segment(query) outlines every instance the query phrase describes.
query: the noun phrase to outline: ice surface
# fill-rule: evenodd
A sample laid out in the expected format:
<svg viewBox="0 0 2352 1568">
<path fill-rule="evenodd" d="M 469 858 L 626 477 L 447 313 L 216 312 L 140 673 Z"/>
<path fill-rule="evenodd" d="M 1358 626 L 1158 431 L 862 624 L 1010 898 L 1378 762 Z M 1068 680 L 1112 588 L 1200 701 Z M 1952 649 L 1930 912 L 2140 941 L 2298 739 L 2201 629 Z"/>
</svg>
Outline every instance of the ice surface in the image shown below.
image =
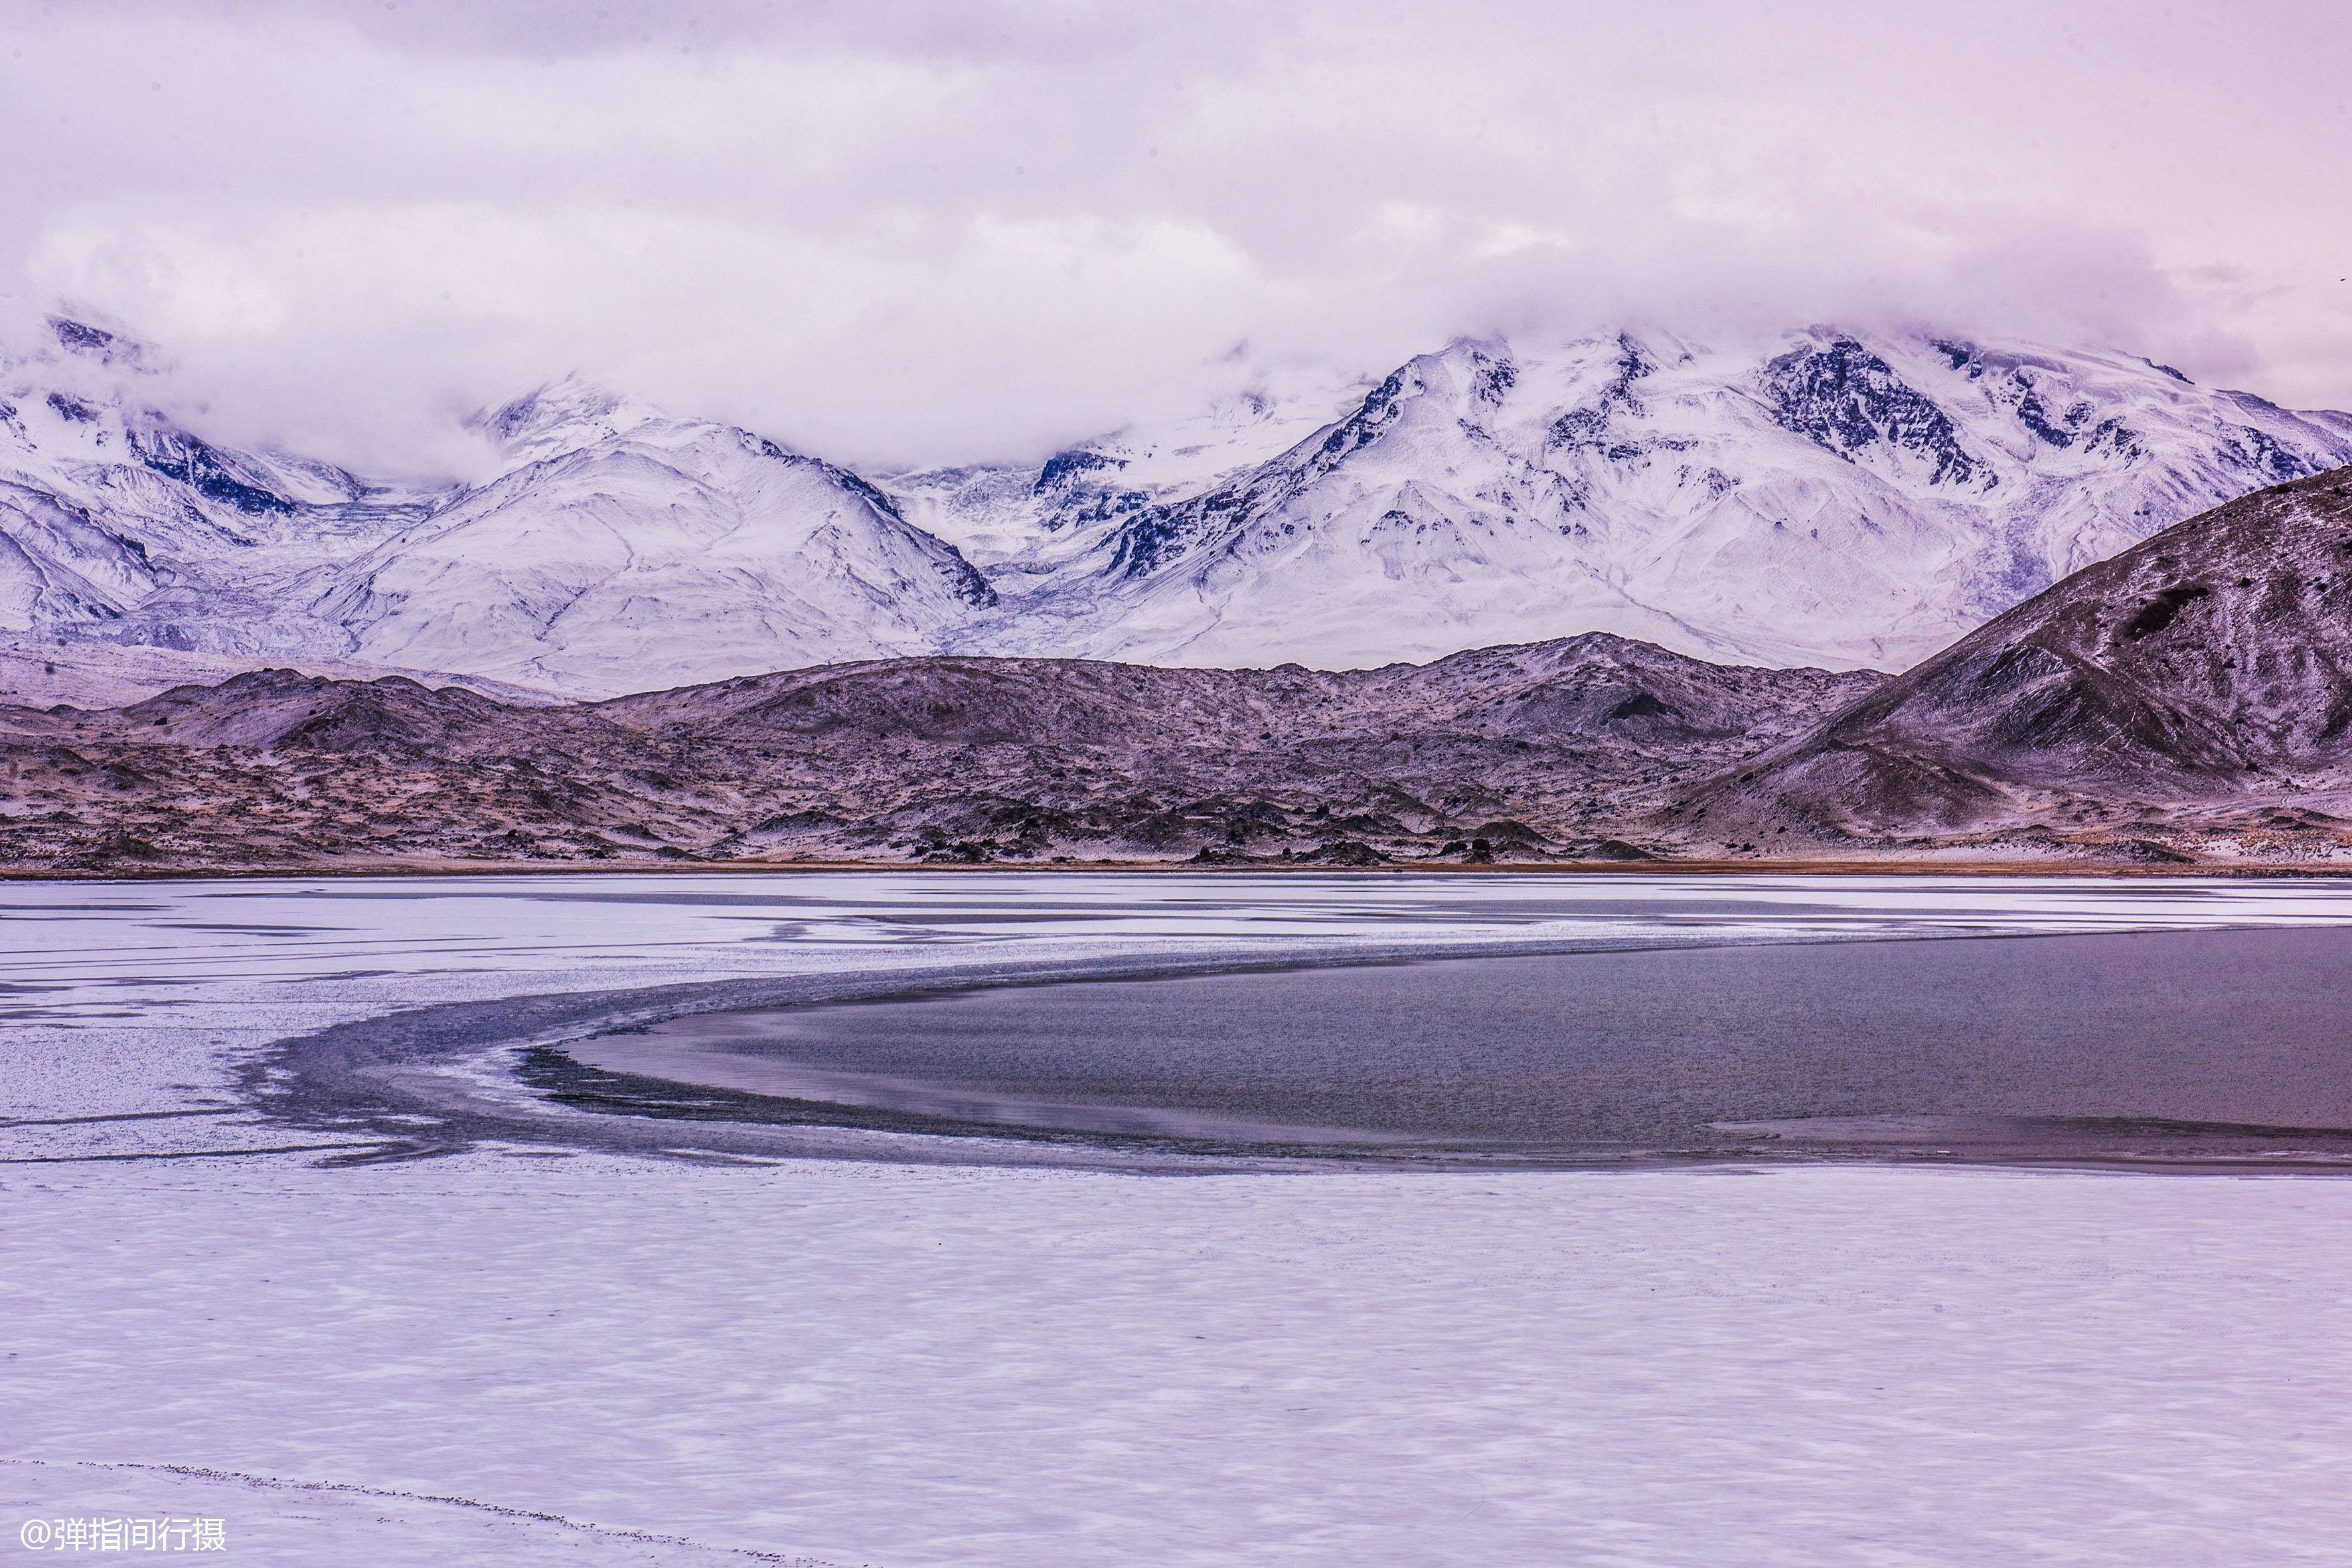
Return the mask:
<svg viewBox="0 0 2352 1568">
<path fill-rule="evenodd" d="M 1870 1170 L 1738 1175 L 1150 1178 L 827 1164 L 725 1169 L 482 1157 L 353 1172 L 274 1165 L 19 1167 L 6 1173 L 0 1424 L 9 1458 L 160 1464 L 450 1499 L 845 1564 L 2320 1563 L 2340 1561 L 2352 1418 L 2339 1394 L 2352 1371 L 2352 1185 L 2332 1181 L 2068 1177 Z M 434 1563 L 500 1517 L 394 1497 L 368 1509 L 225 1479 L 191 1500 L 138 1476 L 0 1465 L 7 1502 L 47 1515 L 103 1483 L 125 1505 L 224 1517 L 241 1562 Z M 698 1560 L 546 1525 L 505 1542 L 509 1562 Z"/>
<path fill-rule="evenodd" d="M 0 1186 L 0 1542 L 25 1519 L 134 1510 L 223 1518 L 234 1563 L 688 1563 L 745 1550 L 837 1564 L 2332 1563 L 2351 1523 L 2352 1418 L 2338 1393 L 2352 1372 L 2352 1185 L 2331 1180 L 2085 1176 L 1864 1168 L 1738 1173 L 1142 1177 L 834 1163 L 720 1165 L 491 1149 L 432 1163 L 327 1168 L 312 1154 L 220 1153 L 278 1136 L 233 1102 L 234 1064 L 271 1038 L 423 1003 L 1005 955 L 1271 951 L 1359 942 L 1706 941 L 2333 922 L 2352 910 L 2336 884 L 1861 879 L 1041 877 L 915 875 L 24 885 L 5 889 L 6 1157 Z M 34 1127 L 77 1114 L 149 1119 Z"/>
<path fill-rule="evenodd" d="M 2168 929 L 2352 921 L 2352 903 L 2337 882 L 2120 881 L 2084 879 L 1328 875 L 1279 877 L 914 872 L 844 875 L 541 876 L 16 884 L 0 887 L 0 1058 L 9 1126 L 0 1128 L 0 1157 L 233 1148 L 252 1126 L 233 1103 L 234 1068 L 272 1040 L 427 1004 L 860 970 L 920 974 L 951 965 L 1224 955 L 1239 958 L 1383 950 L 1465 951 L 1909 935 Z"/>
</svg>

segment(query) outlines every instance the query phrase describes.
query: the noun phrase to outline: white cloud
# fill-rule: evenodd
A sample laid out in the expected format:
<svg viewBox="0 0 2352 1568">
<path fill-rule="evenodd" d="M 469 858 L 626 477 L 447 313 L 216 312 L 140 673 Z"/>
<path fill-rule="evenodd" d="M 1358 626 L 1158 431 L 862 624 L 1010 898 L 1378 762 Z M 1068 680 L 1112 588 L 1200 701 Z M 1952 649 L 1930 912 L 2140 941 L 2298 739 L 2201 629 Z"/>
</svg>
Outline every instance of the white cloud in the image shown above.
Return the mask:
<svg viewBox="0 0 2352 1568">
<path fill-rule="evenodd" d="M 0 291 L 88 300 L 216 375 L 218 418 L 369 461 L 405 452 L 448 414 L 574 367 L 866 464 L 1032 453 L 1188 395 L 1226 347 L 1377 370 L 1457 331 L 1645 320 L 1694 331 L 1892 317 L 2123 345 L 2294 402 L 2352 405 L 2352 221 L 2333 194 L 2352 128 L 2330 67 L 2352 44 L 2341 7 L 2252 4 L 2211 20 L 2105 3 L 1977 5 L 1958 15 L 1864 5 L 1292 5 L 1271 25 L 1248 7 L 1076 4 L 735 6 L 188 4 L 10 7 L 0 78 Z"/>
</svg>

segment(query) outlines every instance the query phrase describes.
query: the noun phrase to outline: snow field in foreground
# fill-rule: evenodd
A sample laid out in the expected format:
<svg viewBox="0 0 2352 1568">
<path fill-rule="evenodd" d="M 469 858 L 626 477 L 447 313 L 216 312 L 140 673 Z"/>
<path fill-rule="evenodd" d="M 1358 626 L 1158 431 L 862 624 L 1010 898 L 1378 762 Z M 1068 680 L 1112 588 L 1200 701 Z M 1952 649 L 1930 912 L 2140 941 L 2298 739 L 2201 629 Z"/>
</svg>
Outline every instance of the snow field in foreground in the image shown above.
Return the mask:
<svg viewBox="0 0 2352 1568">
<path fill-rule="evenodd" d="M 2352 1517 L 2341 1474 L 2352 1455 L 2352 1183 L 1856 1169 L 1627 1175 L 1140 1177 L 819 1164 L 723 1168 L 481 1153 L 431 1164 L 321 1171 L 289 1162 L 17 1167 L 0 1175 L 0 1491 L 6 1561 L 21 1519 L 117 1508 L 223 1518 L 234 1562 L 699 1563 L 740 1548 L 831 1563 L 2262 1563 L 2336 1562 Z M 102 1463 L 189 1467 L 218 1476 L 94 1468 Z"/>
</svg>

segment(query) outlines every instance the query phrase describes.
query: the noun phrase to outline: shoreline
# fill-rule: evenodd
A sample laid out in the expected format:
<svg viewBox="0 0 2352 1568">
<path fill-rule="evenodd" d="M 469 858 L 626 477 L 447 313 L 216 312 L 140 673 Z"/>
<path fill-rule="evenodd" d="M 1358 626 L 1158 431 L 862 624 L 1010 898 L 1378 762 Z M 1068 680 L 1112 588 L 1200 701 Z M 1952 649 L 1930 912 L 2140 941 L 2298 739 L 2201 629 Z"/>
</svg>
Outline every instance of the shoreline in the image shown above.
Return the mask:
<svg viewBox="0 0 2352 1568">
<path fill-rule="evenodd" d="M 2352 863 L 2137 864 L 1826 859 L 1777 860 L 1526 861 L 1489 864 L 1407 863 L 1376 866 L 1329 866 L 1274 862 L 1258 865 L 1203 864 L 1188 861 L 1064 861 L 1059 863 L 842 860 L 686 862 L 657 861 L 452 863 L 436 860 L 390 860 L 306 866 L 168 868 L 137 870 L 0 867 L 0 884 L 267 881 L 392 878 L 488 879 L 496 877 L 874 875 L 915 873 L 961 875 L 1104 875 L 1377 879 L 1386 877 L 1727 877 L 1748 876 L 1976 878 L 2130 880 L 2352 880 Z"/>
<path fill-rule="evenodd" d="M 1775 875 L 1601 879 L 1520 866 L 1503 881 L 1356 873 L 1248 879 L 1116 876 L 940 878 L 866 866 L 858 875 L 806 876 L 323 876 L 104 882 L 24 880 L 7 903 L 28 994 L 9 1035 L 37 1075 L 23 1114 L 60 1129 L 165 1110 L 243 1108 L 217 1128 L 135 1117 L 115 1131 L 44 1131 L 26 1121 L 8 1152 L 30 1155 L 183 1150 L 336 1139 L 356 1162 L 454 1152 L 467 1147 L 612 1144 L 612 1152 L 693 1158 L 819 1153 L 966 1165 L 1023 1153 L 1100 1168 L 1102 1154 L 970 1140 L 877 1140 L 814 1105 L 740 1119 L 733 1106 L 706 1105 L 688 1118 L 627 1114 L 706 1097 L 664 1083 L 533 1082 L 515 1055 L 684 1016 L 1043 983 L 1398 964 L 1542 953 L 1628 954 L 1664 948 L 1908 946 L 1942 938 L 2352 927 L 2352 902 L 2338 885 L 2305 879 L 1807 878 Z M 64 1070 L 96 1043 L 118 1054 L 103 1081 Z M 581 1094 L 577 1121 L 547 1089 Z"/>
</svg>

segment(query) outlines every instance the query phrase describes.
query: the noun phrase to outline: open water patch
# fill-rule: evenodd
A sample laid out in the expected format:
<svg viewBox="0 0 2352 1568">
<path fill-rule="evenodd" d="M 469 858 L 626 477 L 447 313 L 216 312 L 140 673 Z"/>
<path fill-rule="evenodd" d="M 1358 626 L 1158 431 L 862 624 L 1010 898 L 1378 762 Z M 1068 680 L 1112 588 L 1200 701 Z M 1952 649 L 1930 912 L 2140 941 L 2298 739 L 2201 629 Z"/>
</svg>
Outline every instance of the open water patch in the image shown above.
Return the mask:
<svg viewBox="0 0 2352 1568">
<path fill-rule="evenodd" d="M 563 1045 L 560 1055 L 584 1077 L 550 1086 L 609 1110 L 731 1119 L 769 1114 L 798 1123 L 1097 1147 L 1126 1158 L 1155 1147 L 1233 1158 L 1483 1165 L 1853 1159 L 2352 1168 L 2352 930 L 2320 928 L 1738 945 L 1537 954 L 1026 984 L 698 1015 Z"/>
</svg>

